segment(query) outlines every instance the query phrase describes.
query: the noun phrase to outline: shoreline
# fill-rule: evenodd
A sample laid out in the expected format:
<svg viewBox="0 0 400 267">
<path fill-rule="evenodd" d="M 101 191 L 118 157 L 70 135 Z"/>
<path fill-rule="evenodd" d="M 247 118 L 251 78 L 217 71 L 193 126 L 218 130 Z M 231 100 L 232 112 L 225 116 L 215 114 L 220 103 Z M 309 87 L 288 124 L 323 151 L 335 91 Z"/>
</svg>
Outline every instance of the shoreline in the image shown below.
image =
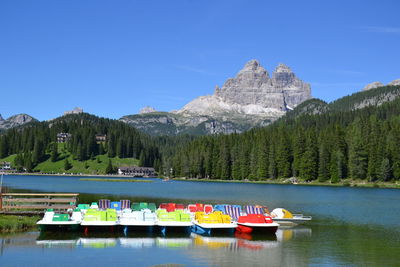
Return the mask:
<svg viewBox="0 0 400 267">
<path fill-rule="evenodd" d="M 261 180 L 233 180 L 211 179 L 206 179 L 178 177 L 179 178 L 169 178 L 170 181 L 178 181 L 201 182 L 228 183 L 237 183 L 260 184 L 270 184 L 287 185 L 310 186 L 318 186 L 341 187 L 349 187 L 372 188 L 397 189 L 400 189 L 400 182 L 371 182 L 363 180 L 354 180 L 346 179 L 341 181 L 337 183 L 323 182 L 314 181 L 308 182 L 297 180 L 294 183 L 287 178 L 283 179 L 268 179 L 260 181 Z M 55 174 L 43 173 L 4 173 L 4 175 L 34 176 L 48 176 L 71 177 L 93 177 L 116 178 L 125 178 L 146 179 L 150 178 L 161 179 L 165 178 L 161 176 L 155 177 L 139 177 L 115 174 L 93 174 L 59 173 Z"/>
<path fill-rule="evenodd" d="M 338 183 L 322 182 L 314 181 L 310 182 L 298 181 L 294 183 L 286 181 L 289 179 L 270 179 L 261 181 L 241 180 L 232 180 L 210 179 L 186 178 L 173 178 L 170 180 L 178 181 L 201 182 L 227 183 L 237 183 L 260 184 L 266 184 L 287 185 L 310 186 L 319 186 L 338 187 L 371 188 L 394 189 L 400 189 L 400 183 L 378 182 L 370 182 L 359 180 L 360 181 L 344 180 Z"/>
<path fill-rule="evenodd" d="M 30 176 L 50 176 L 69 177 L 102 177 L 113 178 L 111 177 L 120 178 L 124 178 L 122 177 L 131 178 L 139 178 L 137 179 L 146 178 L 151 178 L 164 179 L 161 177 L 140 177 L 124 175 L 116 174 L 89 174 L 79 173 L 81 174 L 73 173 L 58 173 L 54 174 L 48 173 L 34 173 L 36 172 L 30 173 L 25 173 L 27 172 L 19 173 L 8 173 L 6 172 L 2 174 L 7 175 Z"/>
<path fill-rule="evenodd" d="M 38 216 L 26 216 L 8 215 L 0 214 L 0 234 L 10 233 L 23 232 L 33 228 L 37 227 L 36 222 L 41 218 Z"/>
</svg>

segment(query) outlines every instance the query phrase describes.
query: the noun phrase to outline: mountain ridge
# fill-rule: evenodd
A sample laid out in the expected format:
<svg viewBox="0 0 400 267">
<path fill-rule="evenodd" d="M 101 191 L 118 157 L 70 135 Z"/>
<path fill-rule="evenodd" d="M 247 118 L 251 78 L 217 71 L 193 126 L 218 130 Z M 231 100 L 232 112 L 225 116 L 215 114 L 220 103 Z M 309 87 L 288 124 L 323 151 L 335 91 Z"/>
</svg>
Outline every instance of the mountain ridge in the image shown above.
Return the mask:
<svg viewBox="0 0 400 267">
<path fill-rule="evenodd" d="M 163 112 L 161 117 L 159 112 L 151 112 L 151 108 L 145 108 L 146 114 L 125 115 L 119 119 L 152 135 L 158 135 L 163 133 L 162 129 L 166 129 L 165 134 L 178 134 L 193 133 L 198 134 L 239 133 L 254 127 L 261 127 L 267 125 L 304 101 L 311 98 L 311 86 L 298 78 L 289 67 L 281 63 L 275 69 L 271 77 L 266 69 L 262 67 L 258 60 L 253 59 L 247 62 L 234 78 L 228 78 L 220 89 L 218 85 L 212 95 L 199 96 L 178 110 L 170 112 Z"/>
<path fill-rule="evenodd" d="M 8 130 L 8 129 L 20 126 L 33 122 L 37 122 L 38 120 L 28 114 L 22 113 L 20 114 L 13 115 L 6 119 L 5 119 L 0 115 L 0 131 Z"/>
</svg>

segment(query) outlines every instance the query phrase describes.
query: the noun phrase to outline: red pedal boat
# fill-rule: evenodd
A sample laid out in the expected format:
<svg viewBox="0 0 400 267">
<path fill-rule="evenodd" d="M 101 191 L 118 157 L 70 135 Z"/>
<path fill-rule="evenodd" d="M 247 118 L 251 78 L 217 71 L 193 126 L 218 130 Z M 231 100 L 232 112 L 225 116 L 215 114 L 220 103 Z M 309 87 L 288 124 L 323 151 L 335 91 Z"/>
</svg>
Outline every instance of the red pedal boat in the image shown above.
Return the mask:
<svg viewBox="0 0 400 267">
<path fill-rule="evenodd" d="M 274 222 L 270 216 L 266 216 L 261 214 L 249 214 L 247 215 L 238 217 L 238 223 L 237 221 L 238 226 L 236 229 L 238 232 L 245 233 L 263 232 L 266 233 L 274 233 L 278 230 L 279 224 Z"/>
</svg>

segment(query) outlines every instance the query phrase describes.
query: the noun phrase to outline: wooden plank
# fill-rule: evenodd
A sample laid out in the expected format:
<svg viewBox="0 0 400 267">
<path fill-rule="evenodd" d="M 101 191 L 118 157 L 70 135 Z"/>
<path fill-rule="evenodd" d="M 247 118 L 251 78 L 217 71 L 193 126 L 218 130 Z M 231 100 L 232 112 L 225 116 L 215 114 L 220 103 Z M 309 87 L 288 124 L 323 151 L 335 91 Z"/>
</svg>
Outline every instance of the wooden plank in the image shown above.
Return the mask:
<svg viewBox="0 0 400 267">
<path fill-rule="evenodd" d="M 76 193 L 4 193 L 1 195 L 6 196 L 77 196 L 80 194 Z"/>
<path fill-rule="evenodd" d="M 77 207 L 73 205 L 20 205 L 18 206 L 3 206 L 3 209 L 51 209 L 49 208 L 56 209 L 73 209 Z"/>
<path fill-rule="evenodd" d="M 5 203 L 22 202 L 36 203 L 35 202 L 54 203 L 69 203 L 71 202 L 76 203 L 76 199 L 74 198 L 10 198 L 8 199 L 3 199 L 4 204 Z"/>
<path fill-rule="evenodd" d="M 0 210 L 0 214 L 9 215 L 22 215 L 29 216 L 36 215 L 40 215 L 44 214 L 44 213 L 43 209 L 42 211 L 24 211 L 18 210 L 6 211 Z"/>
</svg>

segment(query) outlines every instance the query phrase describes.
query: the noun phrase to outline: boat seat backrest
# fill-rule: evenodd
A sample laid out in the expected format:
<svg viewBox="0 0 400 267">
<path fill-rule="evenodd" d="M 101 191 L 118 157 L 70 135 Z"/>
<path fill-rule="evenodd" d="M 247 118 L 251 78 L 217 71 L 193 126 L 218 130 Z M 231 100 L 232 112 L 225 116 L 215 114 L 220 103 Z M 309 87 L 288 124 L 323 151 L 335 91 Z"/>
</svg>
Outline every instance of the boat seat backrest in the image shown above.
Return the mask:
<svg viewBox="0 0 400 267">
<path fill-rule="evenodd" d="M 175 208 L 180 210 L 184 210 L 185 208 L 186 207 L 182 204 L 176 204 Z"/>
<path fill-rule="evenodd" d="M 168 204 L 166 203 L 162 203 L 159 205 L 159 209 L 166 209 L 168 206 Z"/>
<path fill-rule="evenodd" d="M 130 200 L 120 200 L 121 205 L 121 209 L 123 210 L 126 209 L 130 209 Z"/>
<path fill-rule="evenodd" d="M 204 210 L 204 204 L 200 203 L 196 203 L 195 206 L 196 204 L 196 211 L 201 212 L 205 211 Z"/>
<path fill-rule="evenodd" d="M 188 211 L 193 213 L 197 211 L 197 208 L 195 204 L 189 204 L 187 207 Z"/>
<path fill-rule="evenodd" d="M 237 221 L 240 215 L 240 211 L 241 209 L 239 207 L 230 205 L 226 205 L 225 208 L 225 214 L 229 215 L 234 221 Z"/>
<path fill-rule="evenodd" d="M 207 213 L 212 213 L 213 211 L 213 206 L 211 205 L 206 204 L 208 205 L 204 205 L 204 212 Z"/>
<path fill-rule="evenodd" d="M 100 210 L 101 209 L 109 209 L 110 207 L 110 205 L 111 201 L 107 199 L 100 199 L 98 205 Z"/>
<path fill-rule="evenodd" d="M 140 205 L 139 203 L 132 203 L 131 205 L 131 209 L 134 211 L 140 211 L 141 210 Z"/>
<path fill-rule="evenodd" d="M 71 218 L 72 220 L 77 221 L 81 221 L 83 217 L 81 212 L 73 212 Z"/>
<path fill-rule="evenodd" d="M 55 213 L 53 212 L 45 212 L 45 214 L 43 218 L 44 221 L 52 221 L 53 217 Z"/>
<path fill-rule="evenodd" d="M 257 207 L 252 205 L 248 205 L 246 206 L 245 207 L 245 212 L 248 214 L 264 214 L 264 209 L 260 207 Z"/>
<path fill-rule="evenodd" d="M 155 212 L 156 211 L 156 207 L 155 203 L 148 203 L 148 209 L 149 209 L 153 212 Z"/>
<path fill-rule="evenodd" d="M 214 206 L 214 211 L 223 211 L 221 212 L 225 213 L 225 206 L 228 204 L 219 204 Z"/>
</svg>

